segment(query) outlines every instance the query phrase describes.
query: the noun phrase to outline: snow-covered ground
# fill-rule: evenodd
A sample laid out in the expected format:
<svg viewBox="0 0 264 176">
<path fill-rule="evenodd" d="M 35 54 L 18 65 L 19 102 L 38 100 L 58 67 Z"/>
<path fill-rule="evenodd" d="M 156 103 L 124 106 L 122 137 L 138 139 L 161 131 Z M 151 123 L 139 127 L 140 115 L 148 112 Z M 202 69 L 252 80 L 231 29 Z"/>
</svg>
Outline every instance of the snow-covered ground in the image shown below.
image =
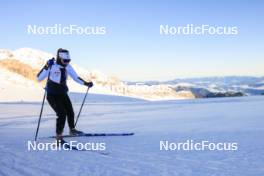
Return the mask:
<svg viewBox="0 0 264 176">
<path fill-rule="evenodd" d="M 106 99 L 99 101 L 91 100 L 92 96 L 87 96 L 88 100 L 83 109 L 78 128 L 86 132 L 135 132 L 135 136 L 119 137 L 85 137 L 73 139 L 82 142 L 105 142 L 107 155 L 101 155 L 96 152 L 80 151 L 27 151 L 27 141 L 34 138 L 40 107 L 40 103 L 0 103 L 0 134 L 1 138 L 0 147 L 0 175 L 10 176 L 23 175 L 27 176 L 34 175 L 62 175 L 106 176 L 108 175 L 115 176 L 138 175 L 142 176 L 157 175 L 172 176 L 176 175 L 205 176 L 219 175 L 228 176 L 264 176 L 264 118 L 263 113 L 264 97 L 253 97 L 208 99 L 204 99 L 173 101 L 161 101 L 153 102 L 124 99 L 120 102 L 118 97 Z M 217 143 L 222 142 L 238 143 L 238 150 L 234 151 L 160 151 L 160 140 L 167 140 L 171 142 L 184 142 L 189 139 L 198 142 L 204 140 Z M 54 134 L 55 122 L 55 115 L 46 103 L 39 135 L 39 142 L 50 142 L 54 141 L 46 137 Z M 80 108 L 80 103 L 74 103 L 75 113 Z M 69 132 L 67 127 L 65 133 Z"/>
<path fill-rule="evenodd" d="M 41 101 L 41 98 L 44 93 L 43 88 L 35 82 L 28 80 L 22 76 L 18 74 L 9 71 L 5 69 L 0 69 L 0 83 L 1 81 L 0 88 L 0 102 L 9 102 L 18 101 L 16 102 L 23 101 Z"/>
</svg>

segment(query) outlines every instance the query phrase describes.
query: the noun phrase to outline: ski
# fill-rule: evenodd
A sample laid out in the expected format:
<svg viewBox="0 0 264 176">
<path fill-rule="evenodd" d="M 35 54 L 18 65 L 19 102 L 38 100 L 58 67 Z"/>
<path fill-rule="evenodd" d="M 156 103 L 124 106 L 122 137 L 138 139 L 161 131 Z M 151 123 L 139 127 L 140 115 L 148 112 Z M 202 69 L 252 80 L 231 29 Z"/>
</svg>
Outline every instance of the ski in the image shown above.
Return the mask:
<svg viewBox="0 0 264 176">
<path fill-rule="evenodd" d="M 130 133 L 84 133 L 77 135 L 65 135 L 61 136 L 64 138 L 77 137 L 103 137 L 118 136 L 131 136 L 135 134 L 132 132 Z M 50 136 L 50 138 L 54 138 L 57 136 Z"/>
</svg>

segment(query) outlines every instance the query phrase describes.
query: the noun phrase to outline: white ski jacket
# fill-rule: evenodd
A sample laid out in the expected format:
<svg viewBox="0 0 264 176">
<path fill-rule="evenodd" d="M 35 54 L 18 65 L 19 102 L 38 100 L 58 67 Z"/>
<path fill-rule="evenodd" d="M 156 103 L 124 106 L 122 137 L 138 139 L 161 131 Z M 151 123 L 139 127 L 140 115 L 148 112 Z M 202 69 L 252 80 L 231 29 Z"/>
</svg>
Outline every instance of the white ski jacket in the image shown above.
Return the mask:
<svg viewBox="0 0 264 176">
<path fill-rule="evenodd" d="M 82 85 L 84 85 L 84 80 L 79 77 L 71 65 L 69 64 L 65 67 L 56 63 L 54 63 L 50 68 L 46 69 L 43 68 L 39 73 L 37 76 L 38 81 L 42 81 L 43 80 L 47 77 L 49 76 L 46 89 L 48 93 L 59 94 L 64 93 L 68 91 L 67 83 L 66 82 L 69 74 L 73 80 Z M 50 71 L 50 75 L 49 73 Z"/>
</svg>

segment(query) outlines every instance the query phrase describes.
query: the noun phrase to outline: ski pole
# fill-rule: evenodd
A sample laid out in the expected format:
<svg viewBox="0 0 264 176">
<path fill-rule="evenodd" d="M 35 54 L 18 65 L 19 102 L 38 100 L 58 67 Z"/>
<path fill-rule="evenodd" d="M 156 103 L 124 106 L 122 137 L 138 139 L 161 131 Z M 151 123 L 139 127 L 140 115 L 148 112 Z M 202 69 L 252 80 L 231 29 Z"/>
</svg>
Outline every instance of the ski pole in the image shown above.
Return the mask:
<svg viewBox="0 0 264 176">
<path fill-rule="evenodd" d="M 46 96 L 46 89 L 43 97 L 43 99 L 42 104 L 39 117 L 38 122 L 37 129 L 35 135 L 35 139 L 33 140 L 37 141 L 37 139 L 39 128 L 42 115 L 44 104 Z"/>
<path fill-rule="evenodd" d="M 76 121 L 74 125 L 75 128 L 76 126 L 81 113 L 85 100 L 88 93 L 90 87 L 88 87 L 85 95 L 81 106 L 79 112 L 77 116 Z"/>
<path fill-rule="evenodd" d="M 43 97 L 42 104 L 39 117 L 38 122 L 37 129 L 35 135 L 35 139 L 33 140 L 37 141 L 37 138 L 40 125 L 42 114 L 44 106 L 44 104 L 47 92 L 46 90 L 48 79 L 49 81 L 50 73 L 50 69 L 49 72 L 46 84 L 45 88 L 45 92 Z M 50 68 L 51 70 L 51 67 Z"/>
</svg>

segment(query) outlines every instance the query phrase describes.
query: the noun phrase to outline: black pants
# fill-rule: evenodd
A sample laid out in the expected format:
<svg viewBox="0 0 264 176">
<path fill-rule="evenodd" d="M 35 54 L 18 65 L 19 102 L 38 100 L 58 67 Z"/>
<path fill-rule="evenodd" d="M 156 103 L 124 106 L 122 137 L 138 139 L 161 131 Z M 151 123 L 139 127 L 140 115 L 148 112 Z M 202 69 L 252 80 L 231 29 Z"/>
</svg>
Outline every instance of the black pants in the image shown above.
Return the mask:
<svg viewBox="0 0 264 176">
<path fill-rule="evenodd" d="M 62 134 L 65 125 L 66 117 L 67 117 L 68 124 L 70 129 L 74 128 L 74 113 L 73 109 L 72 104 L 69 97 L 66 92 L 66 94 L 61 94 L 55 95 L 51 94 L 47 94 L 47 99 L 50 105 L 56 113 L 57 117 L 56 122 L 56 134 Z"/>
</svg>

